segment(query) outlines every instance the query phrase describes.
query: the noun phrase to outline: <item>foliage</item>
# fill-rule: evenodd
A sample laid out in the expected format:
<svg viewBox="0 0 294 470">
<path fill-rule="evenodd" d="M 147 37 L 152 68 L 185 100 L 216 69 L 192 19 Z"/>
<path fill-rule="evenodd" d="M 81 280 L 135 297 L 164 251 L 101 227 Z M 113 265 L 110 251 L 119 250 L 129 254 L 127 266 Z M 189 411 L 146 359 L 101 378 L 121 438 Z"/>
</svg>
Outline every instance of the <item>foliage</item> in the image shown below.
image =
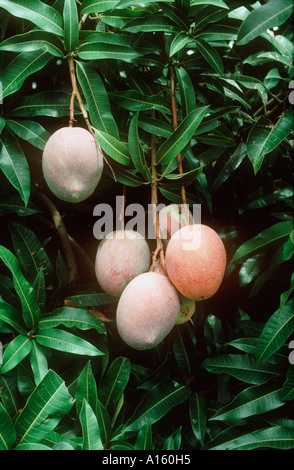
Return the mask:
<svg viewBox="0 0 294 470">
<path fill-rule="evenodd" d="M 293 401 L 294 397 L 294 364 L 290 365 L 288 344 L 294 332 L 292 259 L 294 250 L 292 165 L 293 113 L 288 94 L 293 74 L 292 0 L 263 0 L 245 3 L 237 0 L 150 0 L 78 1 L 0 0 L 0 66 L 2 99 L 0 122 L 0 211 L 1 219 L 0 330 L 4 361 L 0 369 L 0 449 L 112 449 L 247 449 L 266 448 L 289 449 L 294 447 Z M 149 202 L 152 178 L 150 148 L 152 139 L 156 141 L 159 201 L 181 203 L 181 183 L 185 183 L 188 204 L 201 204 L 203 221 L 220 232 L 228 252 L 228 265 L 223 285 L 213 299 L 197 304 L 194 322 L 178 326 L 155 351 L 135 352 L 122 343 L 115 329 L 115 301 L 98 288 L 92 267 L 98 241 L 93 238 L 93 208 L 98 201 L 115 205 L 115 195 L 120 195 L 125 184 L 128 201 Z M 73 58 L 77 84 L 84 107 L 74 106 L 76 125 L 84 126 L 87 117 L 107 158 L 102 182 L 88 202 L 74 206 L 54 199 L 44 182 L 41 170 L 42 149 L 51 133 L 68 123 L 72 88 L 67 58 Z M 71 250 L 77 261 L 79 283 L 70 280 L 68 253 L 51 214 L 60 215 L 59 224 L 65 225 Z M 178 172 L 177 157 L 181 153 L 183 172 Z M 172 98 L 176 102 L 177 126 L 173 114 Z"/>
</svg>

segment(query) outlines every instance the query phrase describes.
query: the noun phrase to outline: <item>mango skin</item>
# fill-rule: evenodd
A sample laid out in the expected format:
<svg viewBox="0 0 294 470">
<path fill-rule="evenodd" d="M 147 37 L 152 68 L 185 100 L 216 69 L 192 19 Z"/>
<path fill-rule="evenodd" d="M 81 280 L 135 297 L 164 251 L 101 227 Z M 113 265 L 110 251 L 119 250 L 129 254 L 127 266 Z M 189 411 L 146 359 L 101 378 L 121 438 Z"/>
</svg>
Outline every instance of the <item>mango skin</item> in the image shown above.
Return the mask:
<svg viewBox="0 0 294 470">
<path fill-rule="evenodd" d="M 100 180 L 103 169 L 103 155 L 95 143 L 94 138 L 88 130 L 78 127 L 63 127 L 52 134 L 48 140 L 43 151 L 42 162 L 42 167 L 44 178 L 51 192 L 58 198 L 66 202 L 77 203 L 85 200 L 94 192 Z"/>
<path fill-rule="evenodd" d="M 223 242 L 217 233 L 211 228 L 202 224 L 192 224 L 184 227 L 177 231 L 171 238 L 167 246 L 166 253 L 166 269 L 170 280 L 179 292 L 187 298 L 200 301 L 207 299 L 213 296 L 219 288 L 224 276 L 226 265 L 226 252 Z"/>
<path fill-rule="evenodd" d="M 118 332 L 124 342 L 134 349 L 139 350 L 148 350 L 157 346 L 170 332 L 174 326 L 180 311 L 180 301 L 176 290 L 166 277 L 160 274 L 153 272 L 146 272 L 134 278 L 127 286 L 124 290 L 119 300 L 116 315 L 116 320 Z"/>
<path fill-rule="evenodd" d="M 149 269 L 150 263 L 151 255 L 148 243 L 140 233 L 130 230 L 119 230 L 109 233 L 99 245 L 96 256 L 95 263 L 95 270 L 97 281 L 105 292 L 115 297 L 120 296 L 126 286 L 133 278 Z"/>
</svg>

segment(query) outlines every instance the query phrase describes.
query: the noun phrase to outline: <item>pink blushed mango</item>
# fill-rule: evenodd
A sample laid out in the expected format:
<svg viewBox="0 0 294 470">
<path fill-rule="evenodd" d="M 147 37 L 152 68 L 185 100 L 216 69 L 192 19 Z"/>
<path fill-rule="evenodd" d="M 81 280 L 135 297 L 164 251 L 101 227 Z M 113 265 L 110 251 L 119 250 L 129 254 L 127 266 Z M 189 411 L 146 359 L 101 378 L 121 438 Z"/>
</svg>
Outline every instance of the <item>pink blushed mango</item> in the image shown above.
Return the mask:
<svg viewBox="0 0 294 470">
<path fill-rule="evenodd" d="M 135 349 L 140 350 L 147 350 L 156 347 L 170 332 L 174 326 L 180 311 L 180 301 L 176 289 L 165 276 L 154 272 L 147 272 L 136 277 L 127 285 L 120 298 L 118 303 L 116 315 L 117 328 L 119 334 L 126 344 Z"/>
<path fill-rule="evenodd" d="M 100 180 L 103 169 L 103 156 L 100 150 L 96 145 L 94 138 L 90 132 L 83 128 L 77 127 L 65 127 L 58 130 L 51 135 L 46 144 L 43 152 L 42 161 L 42 167 L 44 178 L 49 188 L 54 195 L 60 199 L 67 202 L 76 203 L 80 202 L 88 198 L 95 190 Z"/>
<path fill-rule="evenodd" d="M 118 297 L 123 291 L 126 286 L 133 278 L 149 269 L 151 256 L 149 247 L 147 242 L 140 233 L 130 230 L 118 230 L 108 234 L 100 244 L 97 251 L 95 263 L 95 270 L 97 279 L 103 290 L 111 295 Z"/>
<path fill-rule="evenodd" d="M 182 228 L 174 234 L 168 244 L 166 252 L 166 268 L 170 280 L 179 292 L 187 298 L 195 300 L 203 300 L 211 297 L 216 293 L 220 286 L 224 276 L 226 265 L 226 252 L 223 242 L 217 233 L 211 228 L 202 224 L 193 224 Z"/>
</svg>

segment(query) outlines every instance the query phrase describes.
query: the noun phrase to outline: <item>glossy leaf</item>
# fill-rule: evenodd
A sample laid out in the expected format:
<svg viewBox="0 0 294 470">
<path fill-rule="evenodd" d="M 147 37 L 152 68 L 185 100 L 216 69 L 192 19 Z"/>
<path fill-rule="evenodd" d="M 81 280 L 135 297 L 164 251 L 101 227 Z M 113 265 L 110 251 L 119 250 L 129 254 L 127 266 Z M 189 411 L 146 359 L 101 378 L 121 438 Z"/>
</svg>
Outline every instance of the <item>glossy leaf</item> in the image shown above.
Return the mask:
<svg viewBox="0 0 294 470">
<path fill-rule="evenodd" d="M 65 49 L 69 52 L 73 52 L 77 44 L 79 35 L 79 31 L 78 14 L 76 2 L 75 0 L 65 0 L 64 5 L 63 13 L 64 25 L 64 41 Z"/>
<path fill-rule="evenodd" d="M 114 160 L 119 163 L 123 165 L 129 165 L 131 161 L 128 146 L 114 137 L 103 131 L 96 129 L 94 129 L 97 140 L 99 144 L 106 154 Z"/>
<path fill-rule="evenodd" d="M 26 331 L 24 327 L 22 316 L 18 309 L 7 303 L 2 301 L 0 301 L 0 320 L 8 324 L 14 328 L 18 333 L 22 334 L 26 334 Z"/>
<path fill-rule="evenodd" d="M 199 39 L 195 39 L 196 44 L 198 49 L 201 54 L 209 64 L 217 73 L 222 74 L 224 70 L 222 61 L 218 53 L 215 48 L 214 48 L 207 42 L 202 41 L 204 40 L 197 38 Z"/>
<path fill-rule="evenodd" d="M 89 108 L 89 113 L 91 120 L 92 126 L 99 130 L 100 130 L 109 134 L 117 139 L 119 139 L 118 129 L 112 114 L 106 90 L 102 80 L 95 70 L 91 65 L 78 61 L 76 62 L 77 76 L 85 97 Z"/>
<path fill-rule="evenodd" d="M 21 271 L 19 262 L 12 252 L 11 252 L 6 248 L 0 245 L 0 257 L 4 263 L 10 271 L 13 277 L 13 281 L 15 289 L 20 299 L 22 306 L 23 312 L 23 316 L 25 323 L 28 328 L 34 328 L 37 326 L 40 316 L 40 309 L 36 301 L 35 297 L 35 293 L 33 288 L 25 278 Z"/>
<path fill-rule="evenodd" d="M 37 343 L 43 346 L 57 350 L 74 354 L 94 356 L 99 356 L 104 354 L 89 342 L 73 334 L 66 331 L 53 328 L 40 328 L 35 336 Z"/>
<path fill-rule="evenodd" d="M 245 45 L 254 39 L 259 35 L 268 29 L 274 26 L 278 26 L 284 23 L 292 13 L 293 9 L 293 5 L 291 0 L 270 0 L 269 2 L 254 9 L 247 17 L 242 24 L 240 28 L 237 40 L 239 45 Z"/>
<path fill-rule="evenodd" d="M 188 44 L 191 42 L 193 42 L 193 39 L 183 32 L 180 32 L 176 34 L 171 42 L 170 47 L 169 53 L 170 57 L 171 57 L 186 46 Z"/>
<path fill-rule="evenodd" d="M 8 127 L 19 137 L 28 142 L 39 149 L 43 150 L 50 135 L 48 131 L 47 131 L 38 123 L 34 121 L 28 120 L 16 120 L 8 119 L 7 122 Z"/>
<path fill-rule="evenodd" d="M 63 57 L 64 51 L 62 40 L 57 36 L 55 34 L 40 30 L 35 30 L 13 36 L 7 39 L 0 44 L 0 50 L 6 51 L 21 52 L 28 52 L 35 51 L 41 49 L 47 49 L 49 53 L 57 57 Z"/>
<path fill-rule="evenodd" d="M 221 170 L 214 179 L 210 189 L 212 193 L 217 190 L 232 174 L 240 165 L 247 154 L 246 151 L 246 147 L 244 143 L 241 143 L 230 157 L 228 161 L 224 164 Z"/>
<path fill-rule="evenodd" d="M 286 303 L 281 310 L 277 309 L 271 316 L 266 323 L 258 340 L 256 350 L 256 355 L 258 363 L 265 361 L 281 348 L 281 347 L 288 339 L 294 331 L 294 322 L 293 299 L 292 299 Z"/>
<path fill-rule="evenodd" d="M 15 423 L 15 427 L 17 434 L 18 445 L 28 443 L 37 443 L 42 441 L 58 424 L 64 415 L 68 413 L 73 404 L 73 399 L 69 394 L 64 382 L 53 370 L 49 370 L 42 380 L 29 397 L 24 407 L 18 416 Z"/>
<path fill-rule="evenodd" d="M 203 446 L 204 442 L 204 438 L 206 431 L 207 416 L 206 403 L 203 394 L 198 393 L 194 392 L 191 396 L 189 400 L 189 413 L 190 421 L 192 428 L 194 434 L 196 438 L 201 444 Z"/>
<path fill-rule="evenodd" d="M 15 108 L 11 110 L 10 116 L 27 117 L 45 116 L 52 117 L 58 117 L 69 116 L 70 93 L 59 91 L 45 91 L 22 97 L 16 104 Z M 75 115 L 81 112 L 75 107 Z"/>
<path fill-rule="evenodd" d="M 135 449 L 140 450 L 153 450 L 152 433 L 152 427 L 150 423 L 146 423 L 140 430 L 138 433 L 135 445 Z"/>
<path fill-rule="evenodd" d="M 0 0 L 0 7 L 4 8 L 11 14 L 17 17 L 26 19 L 32 22 L 40 28 L 53 33 L 57 35 L 63 36 L 63 23 L 61 15 L 53 8 L 45 4 L 39 0 L 27 0 L 24 3 L 23 0 Z"/>
<path fill-rule="evenodd" d="M 267 250 L 273 246 L 278 242 L 282 242 L 286 238 L 288 237 L 292 229 L 292 223 L 287 221 L 283 222 L 279 222 L 273 225 L 261 232 L 259 234 L 243 244 L 237 249 L 233 257 L 232 262 L 236 262 L 240 263 L 250 256 L 252 256 L 258 252 Z"/>
<path fill-rule="evenodd" d="M 23 334 L 20 334 L 13 339 L 8 345 L 4 352 L 3 357 L 3 363 L 0 369 L 0 374 L 6 373 L 12 369 L 20 363 L 31 351 L 32 343 L 28 336 Z"/>
<path fill-rule="evenodd" d="M 32 347 L 30 353 L 30 361 L 33 372 L 36 385 L 38 386 L 48 372 L 49 369 L 48 364 L 47 358 L 43 348 L 34 341 L 32 341 Z"/>
<path fill-rule="evenodd" d="M 16 140 L 8 136 L 0 140 L 0 168 L 3 172 L 11 184 L 15 187 L 26 206 L 29 200 L 30 194 L 30 176 L 29 167 L 25 156 L 20 146 Z"/>
<path fill-rule="evenodd" d="M 256 430 L 252 432 L 246 433 L 242 431 L 241 435 L 237 436 L 231 433 L 226 440 L 225 437 L 228 433 L 226 431 L 220 435 L 218 440 L 223 439 L 222 443 L 215 445 L 208 445 L 208 450 L 245 450 L 264 449 L 268 448 L 272 449 L 287 450 L 294 448 L 294 430 L 288 427 L 279 426 L 275 426 Z"/>
<path fill-rule="evenodd" d="M 203 118 L 208 108 L 209 107 L 205 106 L 192 111 L 186 116 L 178 127 L 173 133 L 159 148 L 157 152 L 157 163 L 167 164 L 176 157 L 189 142 Z"/>
<path fill-rule="evenodd" d="M 267 364 L 260 366 L 256 364 L 256 360 L 254 358 L 244 354 L 223 354 L 225 355 L 220 355 L 214 358 L 206 358 L 203 363 L 205 369 L 210 372 L 220 374 L 225 373 L 234 377 L 246 383 L 256 385 L 264 383 L 276 376 L 279 375 L 279 370 Z"/>
<path fill-rule="evenodd" d="M 96 413 L 97 395 L 97 387 L 93 373 L 91 363 L 89 360 L 82 370 L 78 378 L 77 383 L 75 394 L 75 403 L 77 410 L 78 415 L 82 407 L 84 398 L 85 398 L 95 413 Z"/>
<path fill-rule="evenodd" d="M 117 93 L 110 92 L 109 95 L 110 99 L 120 106 L 127 109 L 131 111 L 140 111 L 154 109 L 159 111 L 165 113 L 171 114 L 169 102 L 165 98 L 158 96 L 147 96 L 135 90 L 130 90 L 125 92 L 115 92 Z"/>
<path fill-rule="evenodd" d="M 126 424 L 124 430 L 125 431 L 135 431 L 141 429 L 142 426 L 149 422 L 154 423 L 164 416 L 169 411 L 176 406 L 184 402 L 190 395 L 190 390 L 183 385 L 180 385 L 169 379 L 168 381 L 164 382 L 147 392 L 143 399 L 136 408 L 132 416 Z"/>
<path fill-rule="evenodd" d="M 19 90 L 23 84 L 24 81 L 27 77 L 43 68 L 48 62 L 52 57 L 50 53 L 45 49 L 37 49 L 39 50 L 28 52 L 23 52 L 17 55 L 4 70 L 1 80 L 2 80 L 2 97 L 3 99 Z"/>
<path fill-rule="evenodd" d="M 98 391 L 98 397 L 102 404 L 107 408 L 116 404 L 123 392 L 129 380 L 130 374 L 130 362 L 128 358 L 122 357 L 117 357 L 111 364 L 109 368 L 103 377 Z"/>
<path fill-rule="evenodd" d="M 0 403 L 0 450 L 7 450 L 11 449 L 14 445 L 16 440 L 16 434 L 12 420 L 6 411 L 1 402 Z"/>
<path fill-rule="evenodd" d="M 80 413 L 79 418 L 81 423 L 83 436 L 83 450 L 103 450 L 103 447 L 101 439 L 99 427 L 97 421 L 97 419 L 93 410 L 84 397 L 83 405 Z"/>
<path fill-rule="evenodd" d="M 52 282 L 55 275 L 51 262 L 45 250 L 43 245 L 36 236 L 33 231 L 21 224 L 15 222 L 10 224 L 10 231 L 15 251 L 18 255 L 19 262 L 20 262 L 24 273 L 27 279 L 32 284 L 39 272 L 42 271 L 47 281 Z"/>
<path fill-rule="evenodd" d="M 131 157 L 133 163 L 135 167 L 141 174 L 146 165 L 143 149 L 141 144 L 139 135 L 138 130 L 138 125 L 139 113 L 136 113 L 132 119 L 130 123 L 128 137 L 128 144 Z"/>
<path fill-rule="evenodd" d="M 102 12 L 113 9 L 119 2 L 119 0 L 85 0 L 82 5 L 81 14 L 86 14 L 98 12 Z"/>
<path fill-rule="evenodd" d="M 188 72 L 182 67 L 176 67 L 175 69 L 179 88 L 180 92 L 181 100 L 182 111 L 183 117 L 185 117 L 196 108 L 196 98 L 193 83 L 190 77 Z"/>
<path fill-rule="evenodd" d="M 131 61 L 139 57 L 141 55 L 130 47 L 122 45 L 115 45 L 115 47 L 111 44 L 100 42 L 91 42 L 89 43 L 85 43 L 80 46 L 78 53 L 78 55 L 81 59 L 86 60 L 112 59 L 116 59 L 120 60 Z"/>
<path fill-rule="evenodd" d="M 209 420 L 229 421 L 234 421 L 251 416 L 262 414 L 280 407 L 284 405 L 280 398 L 282 388 L 279 380 L 274 379 L 274 380 L 261 385 L 258 385 L 247 388 L 238 393 L 236 397 L 228 404 L 218 410 Z"/>
</svg>

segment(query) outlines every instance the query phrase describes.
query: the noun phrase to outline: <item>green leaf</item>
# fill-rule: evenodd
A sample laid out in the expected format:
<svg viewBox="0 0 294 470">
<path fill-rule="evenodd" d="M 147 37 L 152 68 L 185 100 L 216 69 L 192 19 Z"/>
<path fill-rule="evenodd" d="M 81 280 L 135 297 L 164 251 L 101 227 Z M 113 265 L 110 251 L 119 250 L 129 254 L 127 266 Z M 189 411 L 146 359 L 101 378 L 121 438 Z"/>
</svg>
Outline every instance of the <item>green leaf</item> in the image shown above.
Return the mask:
<svg viewBox="0 0 294 470">
<path fill-rule="evenodd" d="M 108 294 L 102 293 L 88 293 L 84 292 L 84 293 L 68 296 L 67 298 L 73 301 L 77 307 L 91 307 L 103 305 L 117 301 L 117 299 Z"/>
<path fill-rule="evenodd" d="M 278 350 L 279 350 L 288 339 L 294 331 L 294 312 L 293 308 L 294 304 L 294 299 L 292 299 L 286 303 L 281 310 L 277 309 L 267 321 L 258 340 L 256 350 L 256 356 L 258 363 L 265 361 L 273 355 Z"/>
<path fill-rule="evenodd" d="M 279 222 L 273 225 L 261 232 L 259 234 L 243 244 L 237 249 L 233 257 L 232 262 L 237 262 L 238 263 L 243 262 L 247 258 L 252 256 L 258 252 L 266 251 L 277 243 L 282 243 L 284 239 L 288 237 L 293 227 L 292 222 L 288 221 L 282 221 L 284 222 Z"/>
<path fill-rule="evenodd" d="M 51 448 L 43 444 L 37 443 L 25 443 L 27 444 L 23 444 L 17 445 L 15 449 L 13 450 L 24 451 L 48 451 L 52 450 Z"/>
<path fill-rule="evenodd" d="M 109 95 L 110 99 L 120 106 L 127 109 L 131 111 L 140 111 L 154 109 L 163 113 L 171 114 L 170 105 L 169 101 L 162 97 L 153 95 L 148 96 L 135 90 L 126 90 L 128 91 L 116 92 L 110 92 Z"/>
<path fill-rule="evenodd" d="M 38 116 L 61 117 L 69 115 L 69 107 L 71 94 L 61 91 L 50 91 L 35 93 L 31 95 L 24 97 L 18 101 L 15 108 L 10 112 L 10 116 L 27 117 L 31 118 Z M 81 112 L 75 107 L 75 115 Z"/>
<path fill-rule="evenodd" d="M 197 38 L 199 39 L 195 39 L 196 44 L 199 51 L 204 58 L 208 63 L 217 73 L 222 74 L 224 71 L 224 69 L 222 61 L 218 53 L 215 48 L 213 48 L 208 42 L 202 41 L 204 40 Z"/>
<path fill-rule="evenodd" d="M 0 374 L 6 373 L 12 369 L 20 363 L 31 351 L 32 343 L 28 336 L 23 334 L 20 334 L 11 341 L 8 345 L 4 352 L 3 357 L 3 363 L 0 369 Z"/>
<path fill-rule="evenodd" d="M 189 37 L 186 32 L 177 32 L 179 33 L 175 34 L 170 44 L 169 55 L 171 57 L 176 53 L 185 47 L 188 43 L 193 42 L 193 38 Z"/>
<path fill-rule="evenodd" d="M 283 386 L 282 393 L 282 400 L 285 401 L 293 400 L 294 398 L 294 365 L 292 364 L 289 368 L 287 372 L 286 380 Z M 290 348 L 291 344 L 289 344 Z M 294 342 L 293 345 L 294 347 Z"/>
<path fill-rule="evenodd" d="M 63 325 L 69 328 L 75 327 L 81 330 L 95 329 L 98 333 L 102 334 L 106 334 L 106 328 L 104 323 L 85 309 L 69 307 L 61 307 L 58 308 L 48 315 L 42 317 L 39 323 L 39 328 L 53 328 L 62 324 Z"/>
<path fill-rule="evenodd" d="M 290 16 L 293 10 L 293 4 L 291 0 L 270 0 L 269 2 L 256 8 L 246 17 L 241 26 L 238 34 L 237 43 L 240 45 L 245 45 L 267 30 L 273 27 L 276 27 L 283 24 Z"/>
<path fill-rule="evenodd" d="M 226 436 L 226 431 L 218 436 L 218 440 L 223 439 L 222 443 L 215 445 L 211 444 L 206 447 L 210 450 L 252 450 L 260 448 L 264 449 L 268 448 L 273 449 L 286 450 L 294 448 L 294 430 L 288 427 L 277 426 L 261 429 L 251 432 L 245 434 L 243 429 L 241 435 L 236 436 L 236 432 L 231 431 L 227 439 L 222 436 Z"/>
<path fill-rule="evenodd" d="M 78 378 L 77 385 L 75 393 L 75 402 L 78 414 L 80 413 L 83 403 L 84 397 L 87 401 L 87 402 L 91 407 L 96 414 L 97 402 L 97 388 L 90 361 L 88 361 L 86 365 L 81 372 Z"/>
<path fill-rule="evenodd" d="M 77 44 L 79 35 L 79 29 L 78 14 L 76 2 L 75 0 L 65 0 L 64 3 L 63 15 L 64 23 L 64 41 L 65 49 L 69 52 L 73 52 Z"/>
<path fill-rule="evenodd" d="M 169 33 L 174 32 L 176 33 L 179 32 L 179 26 L 177 26 L 166 16 L 159 14 L 154 13 L 143 18 L 136 18 L 130 21 L 123 27 L 123 31 L 127 31 L 132 33 L 145 32 L 150 32 L 161 31 Z"/>
<path fill-rule="evenodd" d="M 83 440 L 83 450 L 103 450 L 103 445 L 101 439 L 100 432 L 96 417 L 94 412 L 90 405 L 87 402 L 86 398 L 84 398 L 82 408 L 79 417 L 81 424 L 82 428 Z"/>
<path fill-rule="evenodd" d="M 84 0 L 82 5 L 81 14 L 86 14 L 98 12 L 103 12 L 115 8 L 116 6 L 119 2 L 119 0 Z"/>
<path fill-rule="evenodd" d="M 265 155 L 273 150 L 292 132 L 292 128 L 294 112 L 291 108 L 290 110 L 283 114 L 280 118 L 275 127 L 272 127 L 271 122 L 261 117 L 250 131 L 247 140 L 247 148 L 248 156 L 253 166 L 255 174 L 257 173 L 261 166 Z"/>
<path fill-rule="evenodd" d="M 107 410 L 100 401 L 101 400 L 97 399 L 96 406 L 96 415 L 99 428 L 100 432 L 101 440 L 104 447 L 106 447 L 108 444 L 111 438 L 112 429 L 111 428 L 111 423 L 109 414 Z"/>
<path fill-rule="evenodd" d="M 88 105 L 90 118 L 91 118 L 91 123 L 94 128 L 109 134 L 119 140 L 119 135 L 116 123 L 112 115 L 107 93 L 102 80 L 94 68 L 90 65 L 77 61 L 76 63 L 77 77 L 82 89 Z"/>
<path fill-rule="evenodd" d="M 190 6 L 209 5 L 213 5 L 219 7 L 228 9 L 228 6 L 221 0 L 190 0 Z"/>
<path fill-rule="evenodd" d="M 190 396 L 189 403 L 189 413 L 190 421 L 192 428 L 194 434 L 196 438 L 201 444 L 203 446 L 204 442 L 204 438 L 206 431 L 207 413 L 206 406 L 206 402 L 204 396 L 200 393 L 195 392 Z"/>
<path fill-rule="evenodd" d="M 167 164 L 173 160 L 183 149 L 189 142 L 203 118 L 209 106 L 205 106 L 196 109 L 190 112 L 183 120 L 176 130 L 172 134 L 160 147 L 157 152 L 157 163 Z"/>
<path fill-rule="evenodd" d="M 146 163 L 143 150 L 140 139 L 138 131 L 138 127 L 139 113 L 137 112 L 132 118 L 129 126 L 128 139 L 128 144 L 131 158 L 135 168 L 142 173 L 144 168 L 146 167 Z"/>
<path fill-rule="evenodd" d="M 105 132 L 97 129 L 94 129 L 95 134 L 98 142 L 101 147 L 107 155 L 117 162 L 123 165 L 129 165 L 131 161 L 128 146 L 119 140 Z"/>
<path fill-rule="evenodd" d="M 18 258 L 22 266 L 23 272 L 27 280 L 32 284 L 35 280 L 37 275 L 42 271 L 46 280 L 51 283 L 55 278 L 54 269 L 46 252 L 43 245 L 39 240 L 32 230 L 23 225 L 13 221 L 10 225 L 10 230 L 15 252 L 18 254 Z"/>
<path fill-rule="evenodd" d="M 98 391 L 98 397 L 102 404 L 104 405 L 106 409 L 110 406 L 114 406 L 117 402 L 121 396 L 129 380 L 130 372 L 130 362 L 128 358 L 122 357 L 117 357 L 111 364 L 107 371 L 104 375 L 100 384 Z"/>
<path fill-rule="evenodd" d="M 30 361 L 36 385 L 38 386 L 48 372 L 48 365 L 47 358 L 42 347 L 36 343 L 33 339 L 32 343 L 32 347 L 30 353 Z"/>
<path fill-rule="evenodd" d="M 31 120 L 16 120 L 8 119 L 7 122 L 8 127 L 19 137 L 40 149 L 43 150 L 50 135 L 39 123 Z"/>
<path fill-rule="evenodd" d="M 52 57 L 50 53 L 45 49 L 37 49 L 39 50 L 28 52 L 23 52 L 17 55 L 15 59 L 11 61 L 9 65 L 4 69 L 1 80 L 2 80 L 2 99 L 14 93 L 21 88 L 24 81 L 27 77 L 45 67 L 45 66 Z"/>
<path fill-rule="evenodd" d="M 147 424 L 143 425 L 138 434 L 137 437 L 135 444 L 135 449 L 138 450 L 153 450 L 152 433 L 152 428 L 151 423 L 145 423 Z"/>
<path fill-rule="evenodd" d="M 284 405 L 280 398 L 282 388 L 279 380 L 275 379 L 264 384 L 250 387 L 243 390 L 233 399 L 233 401 L 218 410 L 209 420 L 228 421 L 233 421 L 265 413 L 278 408 Z"/>
<path fill-rule="evenodd" d="M 190 395 L 190 390 L 184 385 L 180 385 L 172 380 L 168 380 L 155 387 L 146 393 L 142 400 L 136 408 L 132 416 L 125 425 L 124 431 L 136 431 L 142 428 L 145 424 L 150 422 L 151 424 L 157 421 L 167 414 L 171 409 L 185 401 Z"/>
<path fill-rule="evenodd" d="M 7 450 L 11 449 L 14 445 L 16 440 L 16 434 L 12 419 L 10 417 L 3 406 L 1 402 L 0 403 L 0 450 Z"/>
<path fill-rule="evenodd" d="M 74 354 L 96 356 L 105 354 L 97 349 L 97 348 L 87 341 L 73 334 L 66 331 L 53 328 L 44 328 L 38 330 L 35 336 L 36 341 L 41 345 L 50 348 L 57 350 Z"/>
<path fill-rule="evenodd" d="M 26 0 L 25 2 L 22 0 L 0 0 L 0 6 L 6 10 L 12 15 L 17 17 L 26 19 L 32 22 L 36 25 L 45 30 L 53 33 L 57 35 L 63 36 L 63 21 L 61 15 L 53 8 L 45 4 L 39 0 Z"/>
<path fill-rule="evenodd" d="M 254 358 L 244 354 L 226 354 L 211 358 L 206 358 L 203 363 L 204 368 L 212 373 L 220 374 L 225 373 L 234 377 L 246 383 L 256 385 L 264 383 L 279 374 L 279 370 L 272 366 L 267 364 L 261 366 L 256 364 L 256 360 Z"/>
<path fill-rule="evenodd" d="M 25 331 L 24 327 L 21 314 L 18 310 L 18 309 L 7 303 L 2 301 L 0 301 L 0 320 L 12 326 L 18 333 L 22 334 L 26 334 L 26 329 Z"/>
<path fill-rule="evenodd" d="M 6 248 L 0 245 L 0 257 L 4 263 L 11 272 L 15 289 L 21 301 L 23 311 L 23 315 L 25 323 L 28 328 L 35 328 L 38 323 L 40 315 L 40 309 L 36 301 L 34 289 L 24 277 L 21 271 L 19 262 L 15 256 Z"/>
<path fill-rule="evenodd" d="M 15 423 L 15 427 L 17 434 L 18 444 L 33 443 L 41 442 L 58 424 L 64 415 L 68 413 L 73 404 L 73 399 L 69 394 L 64 382 L 53 370 L 49 370 L 43 379 L 29 397 L 23 409 L 18 416 Z"/>
<path fill-rule="evenodd" d="M 82 59 L 90 60 L 107 59 L 116 59 L 126 61 L 132 61 L 137 58 L 141 55 L 129 46 L 120 45 L 116 44 L 115 47 L 111 44 L 109 44 L 102 42 L 89 42 L 81 44 L 78 51 L 78 56 Z"/>
<path fill-rule="evenodd" d="M 15 187 L 26 206 L 27 206 L 30 196 L 30 173 L 28 164 L 25 156 L 17 140 L 7 136 L 0 140 L 0 144 L 1 148 L 0 153 L 0 168 L 3 172 L 11 184 Z"/>
<path fill-rule="evenodd" d="M 196 108 L 196 100 L 194 88 L 192 81 L 187 71 L 182 67 L 177 66 L 175 69 L 177 78 L 178 86 L 180 91 L 181 101 L 182 113 L 183 117 L 185 117 Z"/>
<path fill-rule="evenodd" d="M 153 118 L 147 117 L 149 116 L 140 115 L 140 117 L 138 121 L 138 126 L 147 132 L 151 134 L 155 134 L 159 136 L 167 138 L 172 134 L 173 130 L 171 125 L 159 119 Z"/>
<path fill-rule="evenodd" d="M 230 157 L 228 161 L 224 164 L 222 168 L 214 179 L 210 189 L 211 192 L 215 192 L 232 174 L 239 166 L 247 154 L 246 151 L 246 146 L 242 141 L 235 151 Z"/>
<path fill-rule="evenodd" d="M 47 49 L 49 53 L 57 57 L 63 57 L 64 53 L 64 49 L 62 41 L 59 37 L 54 34 L 45 31 L 39 30 L 35 30 L 20 34 L 8 38 L 0 44 L 0 50 L 18 52 L 28 52 L 35 51 L 41 49 Z"/>
</svg>

